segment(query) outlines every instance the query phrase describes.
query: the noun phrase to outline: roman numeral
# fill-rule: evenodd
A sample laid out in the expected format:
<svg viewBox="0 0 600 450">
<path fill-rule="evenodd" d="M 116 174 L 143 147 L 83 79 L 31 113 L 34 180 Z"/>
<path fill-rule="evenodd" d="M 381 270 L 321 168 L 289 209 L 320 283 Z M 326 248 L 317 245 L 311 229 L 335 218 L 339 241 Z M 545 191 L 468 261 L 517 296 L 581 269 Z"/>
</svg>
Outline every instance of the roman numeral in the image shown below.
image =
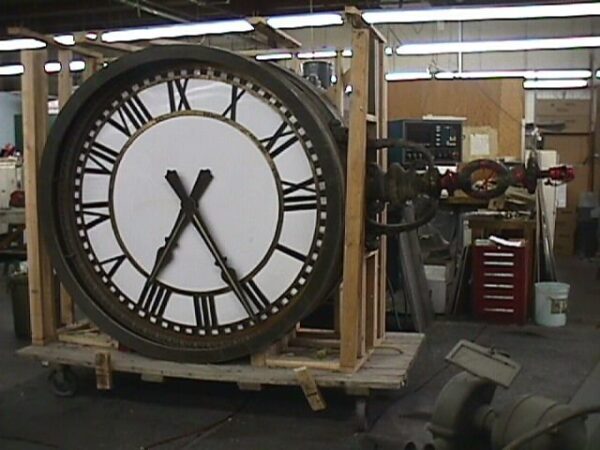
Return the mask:
<svg viewBox="0 0 600 450">
<path fill-rule="evenodd" d="M 237 104 L 241 97 L 245 94 L 246 90 L 239 90 L 237 86 L 232 85 L 231 96 L 231 103 L 223 113 L 222 115 L 226 117 L 229 116 L 230 119 L 235 121 L 237 113 Z"/>
<path fill-rule="evenodd" d="M 194 309 L 197 327 L 208 329 L 216 328 L 218 325 L 214 296 L 210 295 L 194 295 L 193 299 L 194 303 Z"/>
<path fill-rule="evenodd" d="M 162 317 L 172 293 L 170 289 L 158 283 L 150 282 L 146 282 L 142 291 L 136 308 L 154 317 Z"/>
<path fill-rule="evenodd" d="M 243 284 L 243 289 L 247 297 L 252 303 L 259 312 L 269 307 L 270 303 L 268 299 L 253 280 L 249 280 Z"/>
<path fill-rule="evenodd" d="M 307 256 L 295 250 L 281 244 L 277 244 L 275 248 L 276 249 L 284 253 L 289 256 L 298 260 L 302 262 L 306 262 Z"/>
<path fill-rule="evenodd" d="M 282 122 L 282 123 L 272 136 L 262 139 L 261 142 L 265 143 L 265 148 L 271 158 L 274 158 L 297 142 L 298 138 L 291 129 L 287 130 L 288 126 L 287 122 Z M 288 136 L 292 136 L 281 144 L 276 146 L 276 145 L 280 139 Z"/>
<path fill-rule="evenodd" d="M 153 119 L 153 117 L 139 97 L 135 94 L 130 94 L 117 110 L 117 118 L 110 117 L 107 122 L 127 136 L 130 137 L 137 130 Z"/>
<path fill-rule="evenodd" d="M 94 142 L 90 147 L 88 155 L 89 160 L 95 165 L 92 167 L 84 167 L 84 173 L 93 174 L 110 175 L 113 167 L 117 160 L 119 153 L 111 148 L 98 142 Z"/>
<path fill-rule="evenodd" d="M 287 186 L 282 190 L 283 196 L 283 210 L 286 212 L 308 210 L 312 210 L 317 209 L 317 197 L 314 185 L 314 179 L 311 177 L 299 183 L 293 183 L 282 181 L 282 185 Z M 301 190 L 307 192 L 310 194 L 297 195 L 293 195 Z"/>
<path fill-rule="evenodd" d="M 108 277 L 110 278 L 114 275 L 126 258 L 125 254 L 121 254 L 98 262 L 103 269 Z"/>
<path fill-rule="evenodd" d="M 186 94 L 186 90 L 188 85 L 189 79 L 181 80 L 183 79 L 176 79 L 174 80 L 169 80 L 167 83 L 168 95 L 169 97 L 170 111 L 173 112 L 184 110 L 190 110 L 191 107 L 187 98 Z M 176 96 L 179 97 L 177 102 Z"/>
<path fill-rule="evenodd" d="M 89 230 L 90 229 L 102 223 L 110 218 L 109 209 L 109 205 L 108 201 L 100 201 L 94 202 L 83 203 L 81 207 L 84 218 L 90 218 L 92 219 L 84 223 L 85 228 Z"/>
</svg>

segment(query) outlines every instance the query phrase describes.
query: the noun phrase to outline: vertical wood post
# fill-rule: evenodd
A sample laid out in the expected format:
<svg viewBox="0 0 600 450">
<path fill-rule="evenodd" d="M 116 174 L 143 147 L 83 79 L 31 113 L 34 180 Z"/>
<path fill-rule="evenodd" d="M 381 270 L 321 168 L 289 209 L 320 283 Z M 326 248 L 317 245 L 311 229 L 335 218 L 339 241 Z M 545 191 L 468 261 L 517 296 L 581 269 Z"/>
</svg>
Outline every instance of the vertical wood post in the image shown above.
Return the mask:
<svg viewBox="0 0 600 450">
<path fill-rule="evenodd" d="M 61 69 L 58 75 L 58 94 L 59 108 L 62 109 L 72 94 L 73 86 L 72 76 L 70 71 L 69 64 L 72 59 L 72 52 L 69 50 L 58 50 L 58 57 L 61 65 Z M 73 300 L 62 284 L 60 286 L 60 322 L 65 325 L 73 323 L 75 319 L 74 314 L 74 309 Z"/>
<path fill-rule="evenodd" d="M 44 66 L 47 54 L 46 50 L 29 50 L 20 52 L 25 74 L 21 77 L 22 87 L 23 133 L 24 151 L 24 166 L 26 201 L 26 226 L 30 311 L 33 344 L 43 344 L 55 338 L 56 332 L 56 310 L 54 302 L 54 279 L 49 258 L 39 232 L 38 203 L 38 173 L 48 128 L 48 115 L 47 110 L 48 88 Z"/>
<path fill-rule="evenodd" d="M 349 132 L 347 163 L 347 170 L 344 261 L 343 278 L 344 282 L 341 303 L 341 334 L 340 365 L 342 369 L 353 369 L 356 365 L 364 337 L 364 323 L 361 324 L 362 309 L 364 305 L 362 301 L 363 291 L 363 273 L 365 232 L 365 197 L 367 117 L 369 85 L 368 69 L 369 59 L 369 29 L 353 29 L 352 39 L 353 58 L 350 77 L 353 90 L 350 101 Z"/>
</svg>

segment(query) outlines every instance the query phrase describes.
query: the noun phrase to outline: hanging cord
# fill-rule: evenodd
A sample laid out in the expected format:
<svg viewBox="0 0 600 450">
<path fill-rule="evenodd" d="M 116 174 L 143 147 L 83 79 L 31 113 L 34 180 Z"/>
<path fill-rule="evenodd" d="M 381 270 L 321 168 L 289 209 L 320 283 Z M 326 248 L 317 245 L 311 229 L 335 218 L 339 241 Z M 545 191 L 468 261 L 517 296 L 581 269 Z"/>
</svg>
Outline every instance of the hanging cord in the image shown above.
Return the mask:
<svg viewBox="0 0 600 450">
<path fill-rule="evenodd" d="M 600 413 L 600 405 L 596 405 L 588 407 L 581 408 L 574 411 L 566 416 L 544 425 L 535 428 L 509 443 L 501 450 L 518 450 L 522 445 L 527 443 L 539 436 L 546 433 L 554 428 L 555 428 L 578 417 L 584 416 L 595 413 Z"/>
</svg>

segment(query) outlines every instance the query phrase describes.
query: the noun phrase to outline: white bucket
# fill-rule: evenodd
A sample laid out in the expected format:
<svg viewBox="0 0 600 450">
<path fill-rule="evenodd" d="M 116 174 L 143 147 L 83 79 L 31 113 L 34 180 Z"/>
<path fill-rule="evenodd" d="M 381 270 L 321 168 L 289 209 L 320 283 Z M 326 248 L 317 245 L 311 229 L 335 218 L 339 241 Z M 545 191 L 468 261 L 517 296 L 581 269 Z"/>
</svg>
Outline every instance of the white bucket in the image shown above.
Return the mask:
<svg viewBox="0 0 600 450">
<path fill-rule="evenodd" d="M 552 327 L 564 326 L 566 323 L 566 317 L 568 297 L 570 286 L 569 284 L 558 282 L 540 282 L 535 284 L 535 320 L 537 324 Z"/>
</svg>

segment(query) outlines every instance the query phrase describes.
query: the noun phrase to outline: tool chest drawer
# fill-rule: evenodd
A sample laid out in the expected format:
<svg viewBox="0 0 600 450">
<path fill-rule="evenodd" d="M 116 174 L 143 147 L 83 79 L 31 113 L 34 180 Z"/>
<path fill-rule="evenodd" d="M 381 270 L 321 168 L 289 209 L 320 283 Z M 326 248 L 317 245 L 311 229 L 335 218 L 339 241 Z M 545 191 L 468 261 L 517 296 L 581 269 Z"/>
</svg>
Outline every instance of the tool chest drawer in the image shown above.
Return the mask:
<svg viewBox="0 0 600 450">
<path fill-rule="evenodd" d="M 531 278 L 529 251 L 529 246 L 527 242 L 523 242 L 523 247 L 502 247 L 492 243 L 487 244 L 475 243 L 473 247 L 473 280 L 472 293 L 473 309 L 477 318 L 483 320 L 491 322 L 524 324 L 528 318 Z"/>
</svg>

